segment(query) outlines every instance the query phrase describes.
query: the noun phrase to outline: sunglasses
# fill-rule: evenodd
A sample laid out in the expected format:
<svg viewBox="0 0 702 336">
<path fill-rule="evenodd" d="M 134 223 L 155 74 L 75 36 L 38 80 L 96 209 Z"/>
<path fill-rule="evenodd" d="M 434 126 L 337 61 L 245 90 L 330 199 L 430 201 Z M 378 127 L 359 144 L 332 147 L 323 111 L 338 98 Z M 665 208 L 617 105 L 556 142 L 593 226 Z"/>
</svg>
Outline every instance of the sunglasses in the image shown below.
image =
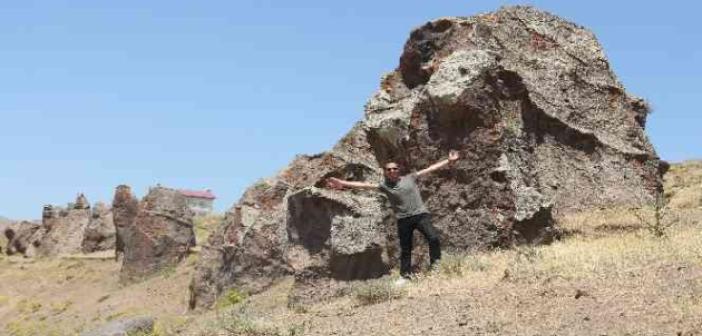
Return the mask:
<svg viewBox="0 0 702 336">
<path fill-rule="evenodd" d="M 386 168 L 387 171 L 395 171 L 399 170 L 399 168 Z"/>
</svg>

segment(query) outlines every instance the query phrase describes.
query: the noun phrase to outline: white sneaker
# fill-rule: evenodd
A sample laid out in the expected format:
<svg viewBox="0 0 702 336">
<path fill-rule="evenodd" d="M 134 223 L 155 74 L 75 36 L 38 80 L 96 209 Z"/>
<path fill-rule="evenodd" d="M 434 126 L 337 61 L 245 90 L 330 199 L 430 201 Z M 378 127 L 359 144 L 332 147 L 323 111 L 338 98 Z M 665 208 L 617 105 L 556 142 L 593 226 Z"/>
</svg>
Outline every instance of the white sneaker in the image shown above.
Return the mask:
<svg viewBox="0 0 702 336">
<path fill-rule="evenodd" d="M 394 283 L 395 286 L 400 287 L 404 286 L 405 285 L 409 282 L 408 279 L 407 279 L 403 277 L 399 277 Z"/>
</svg>

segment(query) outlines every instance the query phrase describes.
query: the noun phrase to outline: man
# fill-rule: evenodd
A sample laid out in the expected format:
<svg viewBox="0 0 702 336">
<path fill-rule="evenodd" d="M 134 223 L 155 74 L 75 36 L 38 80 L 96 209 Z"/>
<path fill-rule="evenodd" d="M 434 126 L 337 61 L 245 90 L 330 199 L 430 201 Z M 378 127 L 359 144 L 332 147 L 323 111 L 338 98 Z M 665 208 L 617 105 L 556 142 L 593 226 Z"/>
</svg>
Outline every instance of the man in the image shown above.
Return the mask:
<svg viewBox="0 0 702 336">
<path fill-rule="evenodd" d="M 396 218 L 401 250 L 400 263 L 400 272 L 402 277 L 398 280 L 398 284 L 404 283 L 411 273 L 411 260 L 413 233 L 415 229 L 419 230 L 424 236 L 428 243 L 430 250 L 430 260 L 432 267 L 441 257 L 441 249 L 437 231 L 431 223 L 431 216 L 421 197 L 419 189 L 416 183 L 416 179 L 453 163 L 459 159 L 459 152 L 451 150 L 447 159 L 438 162 L 422 170 L 404 176 L 400 176 L 400 166 L 395 162 L 388 162 L 384 168 L 384 181 L 378 184 L 353 181 L 347 181 L 332 177 L 327 179 L 327 186 L 334 189 L 352 188 L 377 189 L 386 194 L 394 210 Z"/>
</svg>

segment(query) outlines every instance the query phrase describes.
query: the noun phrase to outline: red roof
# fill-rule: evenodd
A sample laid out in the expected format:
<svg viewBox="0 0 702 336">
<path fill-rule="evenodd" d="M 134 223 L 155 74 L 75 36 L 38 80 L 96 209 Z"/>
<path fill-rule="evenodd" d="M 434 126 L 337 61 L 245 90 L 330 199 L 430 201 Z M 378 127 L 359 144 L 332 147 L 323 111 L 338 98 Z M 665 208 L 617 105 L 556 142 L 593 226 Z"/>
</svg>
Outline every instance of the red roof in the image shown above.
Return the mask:
<svg viewBox="0 0 702 336">
<path fill-rule="evenodd" d="M 182 189 L 178 191 L 183 195 L 187 197 L 197 198 L 210 199 L 215 199 L 216 197 L 209 189 L 207 190 L 186 190 Z"/>
</svg>

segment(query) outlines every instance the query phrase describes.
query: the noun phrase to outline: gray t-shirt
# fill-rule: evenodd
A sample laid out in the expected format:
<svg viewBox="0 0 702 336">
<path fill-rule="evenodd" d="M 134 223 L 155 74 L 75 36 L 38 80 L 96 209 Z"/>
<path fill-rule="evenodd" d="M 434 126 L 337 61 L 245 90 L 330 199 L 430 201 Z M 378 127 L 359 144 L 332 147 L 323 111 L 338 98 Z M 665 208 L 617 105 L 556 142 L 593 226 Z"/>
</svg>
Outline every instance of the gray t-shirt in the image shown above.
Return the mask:
<svg viewBox="0 0 702 336">
<path fill-rule="evenodd" d="M 397 183 L 391 183 L 386 180 L 378 184 L 378 188 L 386 194 L 395 212 L 395 216 L 399 219 L 408 217 L 428 212 L 421 197 L 416 181 L 417 176 L 415 172 L 401 177 Z"/>
</svg>

